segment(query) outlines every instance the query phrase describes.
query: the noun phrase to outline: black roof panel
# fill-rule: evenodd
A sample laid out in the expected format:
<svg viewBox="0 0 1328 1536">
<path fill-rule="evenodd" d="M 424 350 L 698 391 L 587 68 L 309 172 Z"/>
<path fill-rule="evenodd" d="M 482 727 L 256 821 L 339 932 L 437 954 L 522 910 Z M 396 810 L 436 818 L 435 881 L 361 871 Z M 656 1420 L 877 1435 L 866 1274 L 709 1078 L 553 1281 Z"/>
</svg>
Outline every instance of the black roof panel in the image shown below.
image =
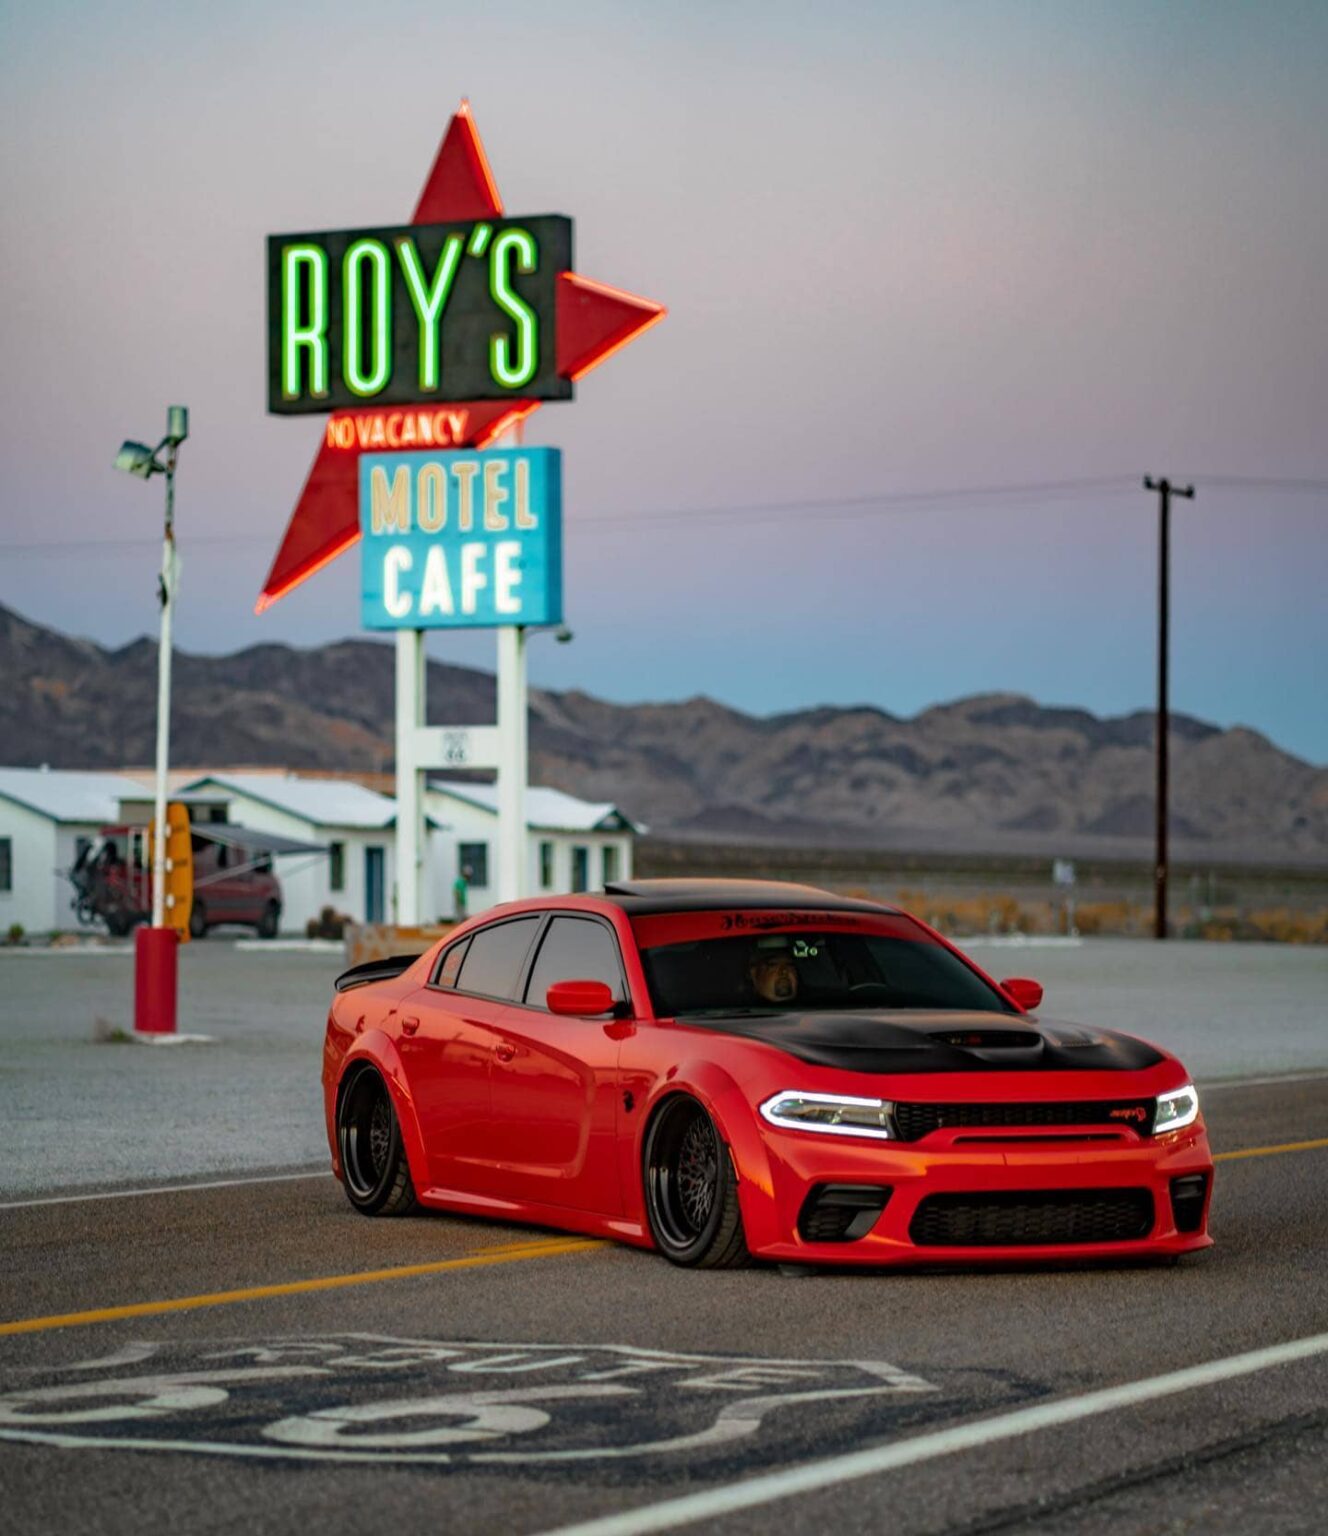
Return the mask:
<svg viewBox="0 0 1328 1536">
<path fill-rule="evenodd" d="M 838 895 L 810 885 L 787 882 L 734 879 L 699 879 L 675 878 L 620 881 L 605 884 L 604 895 L 630 914 L 640 914 L 736 908 L 771 910 L 792 908 L 817 910 L 881 912 L 899 910 L 884 904 Z"/>
</svg>

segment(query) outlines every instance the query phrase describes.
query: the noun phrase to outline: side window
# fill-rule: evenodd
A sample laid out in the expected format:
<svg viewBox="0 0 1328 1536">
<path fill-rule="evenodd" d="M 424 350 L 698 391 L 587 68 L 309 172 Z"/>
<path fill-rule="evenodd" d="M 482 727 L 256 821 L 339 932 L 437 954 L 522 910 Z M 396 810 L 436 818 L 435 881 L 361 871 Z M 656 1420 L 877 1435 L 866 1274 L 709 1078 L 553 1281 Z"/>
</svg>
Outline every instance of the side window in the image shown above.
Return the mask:
<svg viewBox="0 0 1328 1536">
<path fill-rule="evenodd" d="M 345 841 L 333 841 L 328 844 L 329 860 L 329 889 L 333 892 L 342 892 L 345 888 Z"/>
<path fill-rule="evenodd" d="M 11 837 L 2 837 L 0 841 L 0 891 L 10 892 L 13 888 L 12 843 Z"/>
<path fill-rule="evenodd" d="M 555 918 L 551 921 L 533 967 L 525 998 L 529 1006 L 545 1008 L 547 991 L 555 982 L 573 980 L 601 980 L 610 987 L 616 1001 L 626 997 L 617 942 L 607 927 L 593 920 L 568 916 Z"/>
<path fill-rule="evenodd" d="M 474 934 L 467 948 L 456 984 L 461 991 L 499 998 L 513 998 L 529 947 L 541 920 L 537 915 L 496 924 Z"/>
<path fill-rule="evenodd" d="M 471 940 L 467 938 L 445 950 L 442 956 L 433 981 L 434 985 L 450 989 L 455 988 L 461 967 Z"/>
</svg>

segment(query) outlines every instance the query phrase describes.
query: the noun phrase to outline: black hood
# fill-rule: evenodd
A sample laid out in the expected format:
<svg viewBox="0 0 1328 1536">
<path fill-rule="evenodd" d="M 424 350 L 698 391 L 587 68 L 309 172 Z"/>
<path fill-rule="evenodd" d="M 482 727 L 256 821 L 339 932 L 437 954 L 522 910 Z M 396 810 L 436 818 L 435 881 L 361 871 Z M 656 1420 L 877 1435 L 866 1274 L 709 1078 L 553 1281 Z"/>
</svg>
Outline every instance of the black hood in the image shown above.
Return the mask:
<svg viewBox="0 0 1328 1536">
<path fill-rule="evenodd" d="M 876 1074 L 898 1074 L 1016 1070 L 1138 1070 L 1156 1065 L 1165 1058 L 1147 1043 L 1116 1032 L 1004 1014 L 909 1010 L 857 1010 L 842 1012 L 692 1014 L 678 1018 L 680 1024 L 760 1040 L 812 1065 Z"/>
</svg>

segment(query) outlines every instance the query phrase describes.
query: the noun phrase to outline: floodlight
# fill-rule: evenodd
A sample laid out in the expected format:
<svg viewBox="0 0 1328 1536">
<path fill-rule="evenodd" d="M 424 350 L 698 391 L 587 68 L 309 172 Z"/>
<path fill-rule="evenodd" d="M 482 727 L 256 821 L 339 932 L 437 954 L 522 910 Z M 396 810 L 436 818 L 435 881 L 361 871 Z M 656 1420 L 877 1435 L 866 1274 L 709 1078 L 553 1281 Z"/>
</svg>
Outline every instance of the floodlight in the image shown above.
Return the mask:
<svg viewBox="0 0 1328 1536">
<path fill-rule="evenodd" d="M 554 637 L 557 643 L 562 644 L 566 644 L 572 642 L 574 638 L 574 632 L 564 624 L 558 627 L 555 633 Z"/>
<path fill-rule="evenodd" d="M 168 419 L 166 435 L 164 441 L 172 446 L 178 447 L 188 436 L 188 407 L 175 405 L 168 407 Z"/>
<path fill-rule="evenodd" d="M 125 441 L 115 459 L 113 467 L 147 480 L 156 469 L 162 467 L 156 462 L 153 450 L 144 444 L 134 441 Z"/>
</svg>

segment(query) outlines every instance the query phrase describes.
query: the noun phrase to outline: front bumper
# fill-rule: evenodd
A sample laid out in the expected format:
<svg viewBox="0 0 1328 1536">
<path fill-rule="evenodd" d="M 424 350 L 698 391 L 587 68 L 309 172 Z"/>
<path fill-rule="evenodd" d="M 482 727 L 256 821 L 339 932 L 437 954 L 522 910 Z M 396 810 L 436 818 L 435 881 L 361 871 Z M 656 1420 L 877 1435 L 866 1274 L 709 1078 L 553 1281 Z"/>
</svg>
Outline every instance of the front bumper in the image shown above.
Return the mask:
<svg viewBox="0 0 1328 1536">
<path fill-rule="evenodd" d="M 1146 1138 L 1132 1132 L 1096 1139 L 1022 1134 L 970 1136 L 938 1131 L 917 1144 L 770 1130 L 764 1136 L 769 1183 L 740 1178 L 739 1191 L 749 1249 L 764 1259 L 846 1265 L 1039 1263 L 1177 1255 L 1210 1246 L 1207 1225 L 1214 1168 L 1202 1120 L 1179 1132 Z M 931 1245 L 914 1239 L 929 1224 L 914 1219 L 929 1196 L 952 1196 L 1001 1197 L 991 1204 L 1009 1203 L 1017 1193 L 1045 1206 L 1072 1203 L 1071 1192 L 1084 1192 L 1086 1205 L 1107 1201 L 1106 1191 L 1120 1192 L 1139 1210 L 1152 1209 L 1139 1223 L 1142 1235 L 1104 1241 L 1035 1242 L 1009 1241 Z M 837 1241 L 811 1241 L 798 1226 L 813 1191 L 822 1186 L 889 1187 L 884 1207 L 863 1235 Z M 1206 1177 L 1201 1217 L 1181 1207 L 1180 1227 L 1172 1198 L 1173 1180 L 1195 1175 Z"/>
</svg>

